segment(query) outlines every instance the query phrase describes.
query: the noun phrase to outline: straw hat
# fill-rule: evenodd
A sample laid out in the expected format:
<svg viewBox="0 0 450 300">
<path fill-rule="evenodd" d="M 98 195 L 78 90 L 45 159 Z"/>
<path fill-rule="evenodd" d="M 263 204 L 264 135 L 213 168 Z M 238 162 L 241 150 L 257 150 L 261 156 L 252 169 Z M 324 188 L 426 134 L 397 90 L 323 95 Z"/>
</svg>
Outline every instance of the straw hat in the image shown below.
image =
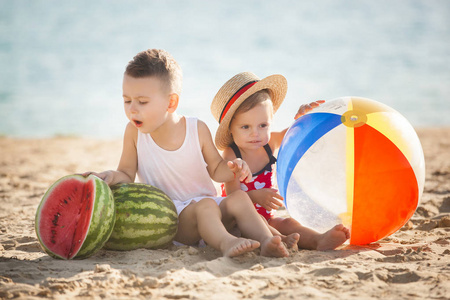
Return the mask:
<svg viewBox="0 0 450 300">
<path fill-rule="evenodd" d="M 283 101 L 287 91 L 287 81 L 283 75 L 272 75 L 262 79 L 250 72 L 243 72 L 234 76 L 223 85 L 215 96 L 211 105 L 211 111 L 215 119 L 220 123 L 215 136 L 215 142 L 216 146 L 219 150 L 223 150 L 232 143 L 232 137 L 229 128 L 230 123 L 235 112 L 240 105 L 251 95 L 261 90 L 268 89 L 270 92 L 274 113 L 277 110 Z"/>
</svg>

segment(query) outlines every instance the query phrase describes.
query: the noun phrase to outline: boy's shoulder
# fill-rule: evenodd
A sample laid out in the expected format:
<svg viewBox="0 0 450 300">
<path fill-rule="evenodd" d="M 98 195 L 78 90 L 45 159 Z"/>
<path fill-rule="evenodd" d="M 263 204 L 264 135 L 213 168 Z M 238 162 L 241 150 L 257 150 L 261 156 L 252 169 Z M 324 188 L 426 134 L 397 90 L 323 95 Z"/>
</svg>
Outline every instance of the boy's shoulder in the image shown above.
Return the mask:
<svg viewBox="0 0 450 300">
<path fill-rule="evenodd" d="M 212 136 L 210 131 L 206 123 L 196 117 L 184 116 L 184 117 L 186 120 L 186 125 L 187 127 L 188 119 L 194 120 L 197 124 L 197 131 L 200 144 L 202 145 L 205 143 L 209 142 L 209 140 L 212 140 Z"/>
<path fill-rule="evenodd" d="M 126 139 L 131 139 L 135 141 L 137 140 L 138 134 L 138 129 L 130 122 L 126 125 L 124 137 Z"/>
<path fill-rule="evenodd" d="M 197 122 L 197 126 L 198 128 L 199 134 L 206 133 L 206 132 L 210 134 L 210 132 L 209 128 L 205 122 L 197 118 L 195 118 Z"/>
<path fill-rule="evenodd" d="M 186 118 L 185 119 L 187 123 L 188 118 L 190 120 L 195 120 L 197 123 L 197 127 L 201 128 L 199 127 L 201 126 L 205 128 L 209 128 L 208 127 L 205 122 L 199 119 L 198 117 L 185 115 L 181 115 L 182 118 Z"/>
</svg>

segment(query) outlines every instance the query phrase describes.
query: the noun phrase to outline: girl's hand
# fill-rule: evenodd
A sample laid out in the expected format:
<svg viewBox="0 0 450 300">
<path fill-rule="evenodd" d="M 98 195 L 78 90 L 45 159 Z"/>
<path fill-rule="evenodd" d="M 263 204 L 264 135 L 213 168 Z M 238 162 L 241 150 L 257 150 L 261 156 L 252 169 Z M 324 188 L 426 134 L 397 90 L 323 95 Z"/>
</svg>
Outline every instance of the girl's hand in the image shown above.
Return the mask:
<svg viewBox="0 0 450 300">
<path fill-rule="evenodd" d="M 258 204 L 265 209 L 269 211 L 273 209 L 277 209 L 283 205 L 282 200 L 284 200 L 282 196 L 279 194 L 277 189 L 269 188 L 262 188 L 264 189 L 255 190 L 250 192 L 257 194 L 251 197 L 254 202 Z"/>
<path fill-rule="evenodd" d="M 113 172 L 111 171 L 105 171 L 100 173 L 92 172 L 86 172 L 81 174 L 81 175 L 86 177 L 92 174 L 93 175 L 94 175 L 105 181 L 105 183 L 109 185 L 112 183 L 113 179 Z"/>
<path fill-rule="evenodd" d="M 238 158 L 231 161 L 227 161 L 227 165 L 229 168 L 235 175 L 239 180 L 240 181 L 245 181 L 247 184 L 252 178 L 252 174 L 246 162 L 239 158 Z"/>
<path fill-rule="evenodd" d="M 317 107 L 321 104 L 325 103 L 325 100 L 319 100 L 306 104 L 301 105 L 299 109 L 294 118 L 294 119 L 298 119 L 300 117 L 304 115 L 308 112 Z"/>
</svg>

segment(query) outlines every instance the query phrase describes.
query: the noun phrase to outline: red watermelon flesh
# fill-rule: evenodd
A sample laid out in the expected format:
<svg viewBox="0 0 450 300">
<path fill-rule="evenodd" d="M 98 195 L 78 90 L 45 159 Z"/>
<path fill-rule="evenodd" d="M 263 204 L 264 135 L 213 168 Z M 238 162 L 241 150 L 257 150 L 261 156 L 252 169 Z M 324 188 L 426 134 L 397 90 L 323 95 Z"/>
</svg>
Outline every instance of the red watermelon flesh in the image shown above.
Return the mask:
<svg viewBox="0 0 450 300">
<path fill-rule="evenodd" d="M 41 209 L 40 219 L 38 226 L 41 241 L 45 247 L 54 254 L 63 258 L 70 259 L 74 257 L 80 249 L 85 239 L 88 232 L 93 209 L 93 203 L 95 199 L 94 180 L 83 181 L 75 178 L 68 178 L 53 187 Z"/>
</svg>

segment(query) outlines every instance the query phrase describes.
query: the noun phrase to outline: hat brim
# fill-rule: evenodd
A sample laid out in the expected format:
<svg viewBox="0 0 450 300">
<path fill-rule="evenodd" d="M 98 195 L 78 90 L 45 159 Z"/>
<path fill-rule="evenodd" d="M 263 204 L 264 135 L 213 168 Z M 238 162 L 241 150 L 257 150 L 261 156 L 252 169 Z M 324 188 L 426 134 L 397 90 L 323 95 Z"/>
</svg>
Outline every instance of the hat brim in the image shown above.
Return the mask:
<svg viewBox="0 0 450 300">
<path fill-rule="evenodd" d="M 251 95 L 261 90 L 268 89 L 271 95 L 271 99 L 273 103 L 273 111 L 275 113 L 285 98 L 287 91 L 287 81 L 283 75 L 271 75 L 259 81 L 239 97 L 228 110 L 225 116 L 220 123 L 215 136 L 215 142 L 216 146 L 219 150 L 223 150 L 231 145 L 233 140 L 229 129 L 229 125 L 238 107 Z"/>
</svg>

